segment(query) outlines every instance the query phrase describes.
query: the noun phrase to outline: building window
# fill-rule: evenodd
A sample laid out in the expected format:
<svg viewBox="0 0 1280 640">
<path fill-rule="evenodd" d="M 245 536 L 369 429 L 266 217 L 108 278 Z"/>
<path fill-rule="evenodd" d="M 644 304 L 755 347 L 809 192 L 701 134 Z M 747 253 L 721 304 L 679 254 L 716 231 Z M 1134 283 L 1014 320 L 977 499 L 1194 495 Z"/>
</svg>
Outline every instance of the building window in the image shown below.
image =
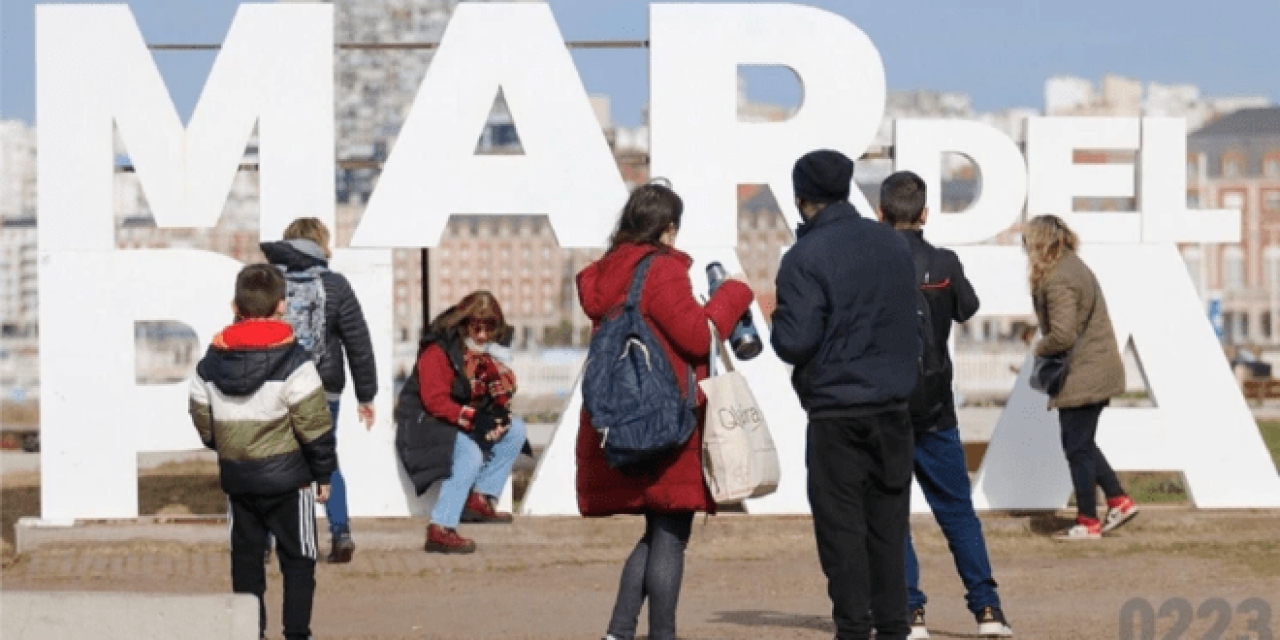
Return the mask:
<svg viewBox="0 0 1280 640">
<path fill-rule="evenodd" d="M 1280 213 L 1280 190 L 1267 190 L 1263 195 L 1264 209 L 1269 212 Z"/>
<path fill-rule="evenodd" d="M 1223 177 L 1228 178 L 1240 178 L 1244 173 L 1244 168 L 1245 160 L 1242 154 L 1236 152 L 1225 154 L 1222 162 L 1223 164 L 1222 169 Z"/>
<path fill-rule="evenodd" d="M 1266 287 L 1272 291 L 1280 290 L 1280 247 L 1274 246 L 1266 248 L 1264 252 L 1264 275 Z"/>
<path fill-rule="evenodd" d="M 1270 155 L 1264 162 L 1264 175 L 1269 178 L 1280 178 L 1280 155 Z"/>
<path fill-rule="evenodd" d="M 1196 209 L 1200 208 L 1200 197 L 1198 192 L 1194 191 L 1188 191 L 1186 197 L 1186 209 Z"/>
<path fill-rule="evenodd" d="M 1245 198 L 1244 193 L 1237 191 L 1231 191 L 1222 193 L 1222 208 L 1231 209 L 1241 211 L 1245 210 Z"/>
<path fill-rule="evenodd" d="M 1225 252 L 1224 259 L 1225 264 L 1224 267 L 1225 276 L 1224 281 L 1224 288 L 1228 290 L 1239 290 L 1245 288 L 1245 275 L 1243 251 L 1237 247 L 1228 247 Z"/>
</svg>

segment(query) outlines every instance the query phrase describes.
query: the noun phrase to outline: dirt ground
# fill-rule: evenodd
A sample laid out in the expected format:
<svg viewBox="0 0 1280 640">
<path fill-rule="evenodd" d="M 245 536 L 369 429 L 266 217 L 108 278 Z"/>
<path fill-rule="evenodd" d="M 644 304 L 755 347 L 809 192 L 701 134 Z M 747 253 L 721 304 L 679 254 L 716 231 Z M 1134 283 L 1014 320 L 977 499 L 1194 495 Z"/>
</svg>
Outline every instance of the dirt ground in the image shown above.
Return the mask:
<svg viewBox="0 0 1280 640">
<path fill-rule="evenodd" d="M 462 533 L 475 537 L 480 548 L 473 556 L 444 556 L 421 552 L 422 521 L 357 520 L 354 529 L 359 549 L 351 565 L 320 565 L 313 626 L 317 638 L 598 638 L 603 635 L 622 562 L 643 526 L 638 518 L 521 518 L 513 525 L 464 525 Z M 1132 525 L 1098 543 L 1055 543 L 1046 535 L 1064 521 L 1049 514 L 983 516 L 1004 606 L 1018 637 L 1060 639 L 1163 637 L 1174 623 L 1171 599 L 1184 598 L 1197 610 L 1218 597 L 1234 608 L 1256 597 L 1280 613 L 1280 514 L 1273 512 L 1211 512 L 1149 507 Z M 681 638 L 830 638 L 833 628 L 809 518 L 726 515 L 697 520 L 689 552 L 679 615 Z M 188 593 L 230 591 L 229 564 L 225 544 L 136 543 L 47 546 L 8 561 L 0 576 L 2 589 Z M 965 638 L 975 629 L 942 536 L 930 518 L 913 520 L 929 603 L 928 612 L 934 638 Z M 1133 598 L 1143 598 L 1165 617 L 1156 618 L 1155 636 L 1121 634 L 1120 610 Z M 1280 628 L 1280 618 L 1238 611 L 1221 637 L 1264 638 L 1246 629 L 1257 618 Z M 280 575 L 274 567 L 269 572 L 270 637 L 279 638 Z M 1202 610 L 1184 637 L 1201 637 L 1215 620 Z"/>
</svg>

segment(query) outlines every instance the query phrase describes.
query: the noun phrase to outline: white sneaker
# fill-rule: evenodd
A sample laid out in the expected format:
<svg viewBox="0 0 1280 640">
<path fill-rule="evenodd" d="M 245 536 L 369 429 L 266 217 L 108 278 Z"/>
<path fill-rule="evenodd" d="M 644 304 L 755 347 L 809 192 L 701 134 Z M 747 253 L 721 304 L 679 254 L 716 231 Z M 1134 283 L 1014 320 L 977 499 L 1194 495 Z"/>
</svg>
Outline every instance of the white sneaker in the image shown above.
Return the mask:
<svg viewBox="0 0 1280 640">
<path fill-rule="evenodd" d="M 1089 525 L 1078 523 L 1073 526 L 1063 531 L 1053 535 L 1053 539 L 1057 541 L 1094 541 L 1102 539 L 1102 533 L 1100 524 Z"/>
<path fill-rule="evenodd" d="M 911 611 L 910 626 L 910 634 L 907 640 L 927 640 L 930 638 L 925 619 L 925 610 L 922 608 L 918 608 Z"/>
<path fill-rule="evenodd" d="M 996 607 L 986 607 L 975 616 L 978 625 L 977 636 L 981 638 L 1013 638 L 1013 633 L 1001 609 Z"/>
</svg>

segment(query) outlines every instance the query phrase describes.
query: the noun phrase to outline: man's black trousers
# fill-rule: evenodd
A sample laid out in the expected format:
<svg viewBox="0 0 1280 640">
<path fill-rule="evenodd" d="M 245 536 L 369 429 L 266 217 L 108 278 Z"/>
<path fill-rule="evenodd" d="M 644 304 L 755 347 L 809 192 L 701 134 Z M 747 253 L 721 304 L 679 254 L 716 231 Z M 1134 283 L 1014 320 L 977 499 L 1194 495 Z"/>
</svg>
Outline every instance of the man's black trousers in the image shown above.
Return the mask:
<svg viewBox="0 0 1280 640">
<path fill-rule="evenodd" d="M 263 598 L 266 588 L 264 557 L 269 533 L 274 536 L 284 584 L 283 595 L 283 628 L 286 639 L 309 637 L 315 581 L 316 549 L 315 518 L 315 493 L 309 486 L 289 493 L 269 496 L 235 495 L 229 497 L 230 508 L 231 560 L 233 592 L 257 595 L 260 608 L 260 631 L 266 633 L 266 612 Z"/>
<path fill-rule="evenodd" d="M 913 458 L 913 432 L 906 408 L 862 417 L 810 418 L 807 443 L 808 491 L 820 561 L 827 578 L 838 639 L 868 638 L 873 621 L 879 640 L 903 640 L 909 633 L 905 576 L 905 539 L 908 527 L 910 486 Z"/>
</svg>

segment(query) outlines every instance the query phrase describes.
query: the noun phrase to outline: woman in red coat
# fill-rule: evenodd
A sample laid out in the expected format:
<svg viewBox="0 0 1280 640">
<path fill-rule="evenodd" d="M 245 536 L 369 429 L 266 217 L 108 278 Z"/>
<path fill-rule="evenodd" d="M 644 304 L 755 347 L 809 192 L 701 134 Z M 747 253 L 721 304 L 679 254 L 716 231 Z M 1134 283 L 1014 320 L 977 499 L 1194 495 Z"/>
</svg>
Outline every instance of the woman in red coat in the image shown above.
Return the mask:
<svg viewBox="0 0 1280 640">
<path fill-rule="evenodd" d="M 634 637 L 639 613 L 647 594 L 650 608 L 649 637 L 655 640 L 675 638 L 675 614 L 683 570 L 683 559 L 695 512 L 715 509 L 702 473 L 701 454 L 705 401 L 697 387 L 689 390 L 685 376 L 677 376 L 682 394 L 698 394 L 698 426 L 685 446 L 667 457 L 625 472 L 610 468 L 605 462 L 599 435 L 583 411 L 576 449 L 578 507 L 584 516 L 644 514 L 646 530 L 624 566 L 614 610 L 608 629 L 609 638 L 628 640 Z M 576 282 L 583 311 L 596 325 L 608 311 L 624 302 L 637 264 L 645 257 L 654 254 L 641 294 L 640 311 L 665 350 L 674 372 L 692 365 L 699 381 L 707 376 L 710 339 L 709 320 L 726 336 L 754 299 L 751 290 L 740 277 L 734 277 L 719 288 L 705 307 L 694 298 L 689 272 L 693 259 L 672 247 L 680 225 L 683 206 L 680 197 L 667 187 L 652 183 L 633 190 L 605 255 L 579 273 Z"/>
</svg>

